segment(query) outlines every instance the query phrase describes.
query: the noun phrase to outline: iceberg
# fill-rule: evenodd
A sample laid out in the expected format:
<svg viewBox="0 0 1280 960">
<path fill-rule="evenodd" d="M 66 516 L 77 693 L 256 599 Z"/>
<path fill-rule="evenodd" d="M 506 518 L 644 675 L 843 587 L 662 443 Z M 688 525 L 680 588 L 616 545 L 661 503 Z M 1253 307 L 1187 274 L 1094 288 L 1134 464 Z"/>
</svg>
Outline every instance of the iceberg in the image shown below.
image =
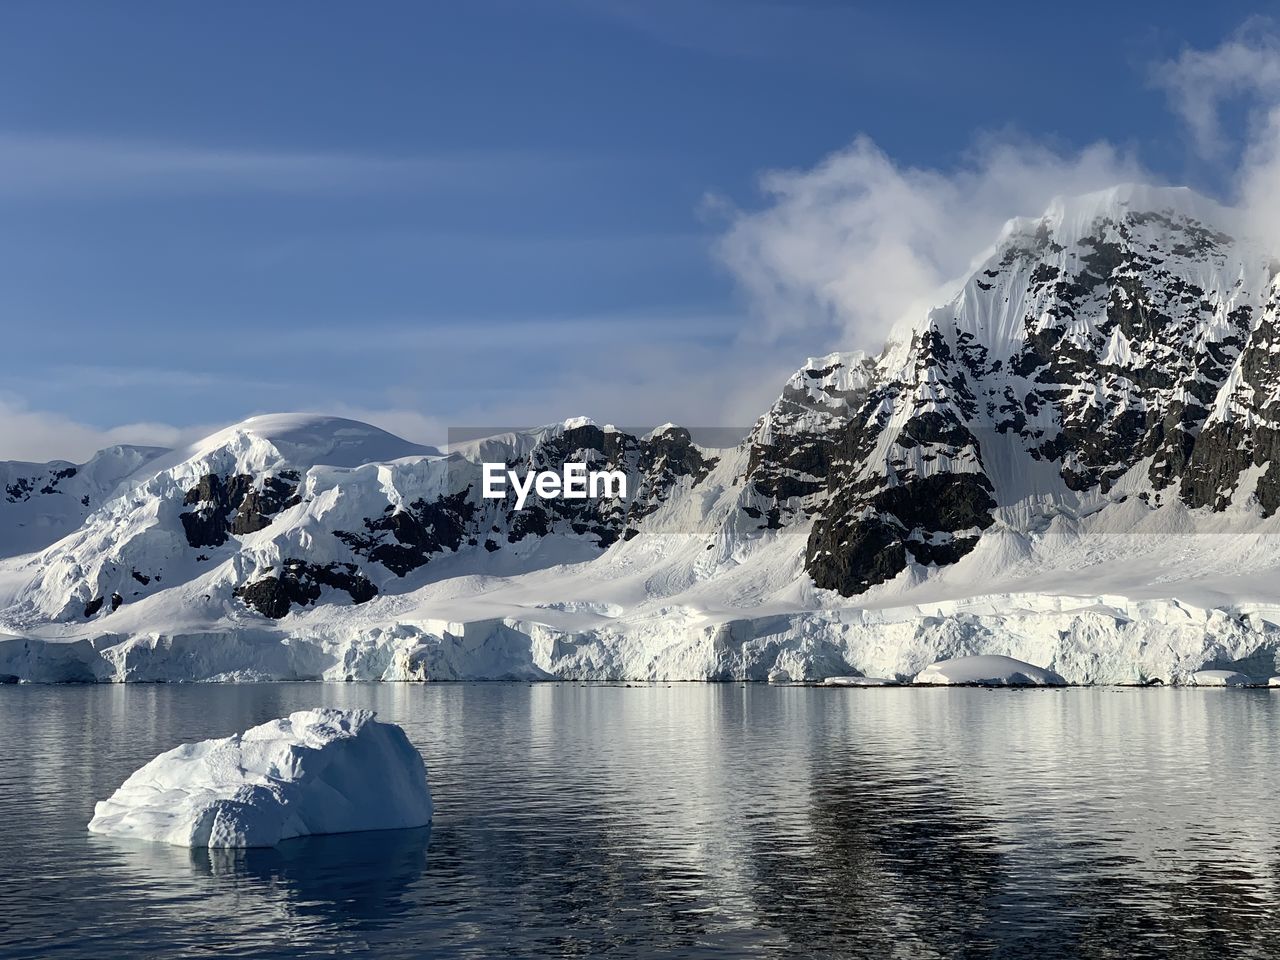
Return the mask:
<svg viewBox="0 0 1280 960">
<path fill-rule="evenodd" d="M 1251 686 L 1253 682 L 1251 678 L 1241 673 L 1235 671 L 1218 669 L 1196 671 L 1191 677 L 1191 684 L 1195 686 L 1214 686 L 1218 687 L 1241 686 Z"/>
<path fill-rule="evenodd" d="M 1065 685 L 1066 681 L 1056 673 L 1010 657 L 995 655 L 981 655 L 960 657 L 936 662 L 927 667 L 916 676 L 914 683 L 925 685 L 1043 686 Z"/>
<path fill-rule="evenodd" d="M 424 762 L 399 725 L 377 721 L 373 710 L 316 709 L 296 712 L 228 737 L 181 745 L 158 756 L 133 773 L 110 798 L 98 803 L 88 828 L 91 832 L 190 847 L 229 848 L 274 846 L 281 841 L 302 836 L 426 826 L 432 819 L 433 806 Z"/>
<path fill-rule="evenodd" d="M 861 676 L 834 676 L 825 678 L 820 685 L 827 686 L 846 686 L 867 687 L 896 686 L 900 683 L 895 679 Z"/>
</svg>

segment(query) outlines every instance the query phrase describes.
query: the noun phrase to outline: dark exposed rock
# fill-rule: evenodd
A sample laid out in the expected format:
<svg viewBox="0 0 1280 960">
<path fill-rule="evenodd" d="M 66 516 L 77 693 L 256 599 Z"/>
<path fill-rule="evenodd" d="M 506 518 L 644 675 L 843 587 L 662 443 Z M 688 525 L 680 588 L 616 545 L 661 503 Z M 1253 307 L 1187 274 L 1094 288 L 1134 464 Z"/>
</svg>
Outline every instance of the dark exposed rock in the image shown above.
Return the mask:
<svg viewBox="0 0 1280 960">
<path fill-rule="evenodd" d="M 912 558 L 921 563 L 952 563 L 972 548 L 975 538 L 951 538 L 953 531 L 989 526 L 995 504 L 990 483 L 982 473 L 932 473 L 918 477 L 906 458 L 889 464 L 893 472 L 883 485 L 872 481 L 850 482 L 844 471 L 860 471 L 883 424 L 873 420 L 853 421 L 845 433 L 828 479 L 829 495 L 811 529 L 806 552 L 807 567 L 816 584 L 851 596 L 898 575 Z M 920 464 L 934 463 L 941 452 L 957 462 L 968 459 L 980 465 L 980 444 L 964 423 L 977 409 L 976 398 L 967 380 L 985 367 L 986 357 L 967 346 L 954 352 L 937 330 L 916 339 L 918 376 L 928 369 L 936 370 L 935 382 L 947 385 L 948 404 L 935 404 L 910 418 L 896 436 L 895 447 L 918 457 Z M 901 389 L 887 384 L 884 397 L 905 396 Z"/>
<path fill-rule="evenodd" d="M 1249 415 L 1231 420 L 1218 420 L 1205 427 L 1195 436 L 1179 486 L 1180 497 L 1189 505 L 1222 510 L 1231 502 L 1244 471 L 1252 467 L 1262 469 L 1253 494 L 1266 517 L 1280 508 L 1280 404 L 1276 397 L 1276 385 L 1280 384 L 1280 331 L 1276 319 L 1280 304 L 1268 303 L 1267 314 L 1247 336 L 1247 342 L 1239 356 L 1239 368 L 1243 376 L 1232 397 L 1234 404 Z"/>
<path fill-rule="evenodd" d="M 233 534 L 241 535 L 265 529 L 276 514 L 299 503 L 301 498 L 297 495 L 299 476 L 293 471 L 283 471 L 278 475 L 265 477 L 260 488 L 247 491 L 240 502 L 233 520 L 231 530 Z"/>
<path fill-rule="evenodd" d="M 215 510 L 186 512 L 180 515 L 187 541 L 191 547 L 220 546 L 228 540 L 226 520 L 226 511 Z"/>
<path fill-rule="evenodd" d="M 21 501 L 28 500 L 34 489 L 34 485 L 31 479 L 19 477 L 12 482 L 6 485 L 5 491 L 8 502 L 13 503 Z"/>
<path fill-rule="evenodd" d="M 5 485 L 5 498 L 10 504 L 30 500 L 33 495 L 51 495 L 64 493 L 58 486 L 61 482 L 77 476 L 78 468 L 71 466 L 63 468 L 52 468 L 42 477 L 17 477 Z M 87 493 L 81 502 L 87 506 Z"/>
<path fill-rule="evenodd" d="M 866 495 L 850 489 L 845 496 L 835 496 L 811 530 L 806 553 L 808 569 L 817 585 L 850 596 L 893 578 L 906 567 L 909 553 L 919 563 L 954 563 L 972 549 L 978 538 L 943 538 L 941 543 L 930 542 L 938 535 L 976 528 L 984 529 L 992 523 L 991 512 L 996 505 L 988 478 L 977 473 L 947 473 L 930 475 Z"/>
<path fill-rule="evenodd" d="M 971 432 L 955 416 L 951 416 L 935 411 L 929 411 L 915 416 L 906 424 L 898 440 L 900 446 L 920 444 L 941 444 L 954 447 L 962 447 L 976 442 Z"/>
<path fill-rule="evenodd" d="M 545 537 L 558 528 L 594 539 L 600 548 L 605 548 L 617 540 L 626 522 L 627 510 L 642 508 L 637 487 L 644 482 L 639 473 L 639 463 L 645 455 L 645 444 L 634 435 L 618 430 L 605 430 L 592 424 L 569 428 L 540 442 L 525 462 L 509 466 L 535 471 L 560 470 L 566 462 L 585 462 L 589 471 L 620 471 L 628 476 L 627 491 L 631 499 L 601 496 L 578 500 L 562 499 L 550 500 L 530 499 L 523 510 L 510 512 L 507 539 L 514 544 L 529 537 Z"/>
<path fill-rule="evenodd" d="M 258 485 L 251 475 L 239 474 L 224 478 L 215 474 L 206 474 L 185 494 L 184 505 L 197 508 L 179 515 L 188 542 L 191 547 L 219 546 L 227 542 L 231 534 L 242 535 L 265 529 L 277 513 L 300 502 L 297 493 L 300 475 L 291 469 L 264 477 Z"/>
<path fill-rule="evenodd" d="M 657 510 L 668 497 L 680 479 L 687 477 L 691 478 L 691 486 L 696 486 L 704 480 L 717 463 L 717 459 L 705 457 L 693 443 L 690 432 L 684 428 L 672 426 L 641 440 L 638 445 L 638 455 L 635 469 L 639 475 L 639 483 L 626 514 L 626 521 L 632 525 Z M 617 529 L 610 529 L 609 543 L 618 536 Z M 601 546 L 608 546 L 602 539 Z"/>
<path fill-rule="evenodd" d="M 197 510 L 181 513 L 180 517 L 188 543 L 191 547 L 220 546 L 228 540 L 228 515 L 231 509 L 229 492 L 222 478 L 215 474 L 205 474 L 196 485 L 185 493 L 184 506 L 197 506 Z M 247 481 L 251 479 L 242 475 L 231 479 L 239 489 L 242 480 Z"/>
<path fill-rule="evenodd" d="M 104 597 L 98 597 L 88 601 L 85 605 L 83 613 L 85 618 L 91 618 L 97 614 L 102 608 L 104 604 Z"/>
<path fill-rule="evenodd" d="M 351 548 L 353 552 L 381 565 L 401 577 L 427 563 L 432 555 L 457 550 L 468 533 L 470 521 L 477 515 L 478 507 L 470 498 L 472 486 L 430 502 L 420 498 L 402 509 L 395 509 L 378 517 L 364 520 L 365 532 L 338 531 L 334 534 Z"/>
<path fill-rule="evenodd" d="M 808 544 L 806 566 L 816 585 L 823 588 L 836 590 L 846 596 L 862 593 L 871 586 L 890 580 L 906 567 L 907 557 L 900 529 L 894 524 L 878 517 L 848 522 L 833 521 L 813 528 Z"/>
<path fill-rule="evenodd" d="M 235 588 L 234 595 L 262 614 L 273 619 L 279 619 L 287 615 L 292 605 L 306 606 L 319 600 L 324 586 L 347 592 L 354 604 L 361 604 L 373 599 L 378 593 L 376 586 L 362 575 L 354 564 L 334 563 L 319 565 L 296 559 L 283 560 L 281 572 Z"/>
<path fill-rule="evenodd" d="M 855 356 L 804 370 L 788 383 L 781 398 L 758 424 L 748 442 L 749 457 L 745 476 L 747 496 L 740 509 L 752 519 L 767 519 L 759 529 L 776 529 L 809 517 L 824 497 L 836 460 L 842 457 L 841 436 L 851 422 L 859 423 L 874 409 L 873 404 L 879 397 L 870 384 L 875 362 Z M 846 377 L 851 387 L 840 387 L 841 377 Z"/>
<path fill-rule="evenodd" d="M 916 564 L 944 566 L 956 563 L 971 551 L 978 543 L 978 537 L 958 537 L 940 542 L 932 542 L 922 539 L 910 538 L 904 545 Z"/>
</svg>

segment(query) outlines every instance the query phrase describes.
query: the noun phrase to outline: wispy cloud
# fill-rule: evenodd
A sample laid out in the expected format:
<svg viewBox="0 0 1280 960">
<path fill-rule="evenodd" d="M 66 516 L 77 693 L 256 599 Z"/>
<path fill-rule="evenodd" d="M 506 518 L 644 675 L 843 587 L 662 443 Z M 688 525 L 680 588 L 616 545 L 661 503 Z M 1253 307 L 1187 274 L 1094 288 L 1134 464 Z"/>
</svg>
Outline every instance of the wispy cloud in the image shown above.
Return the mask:
<svg viewBox="0 0 1280 960">
<path fill-rule="evenodd" d="M 1239 207 L 1247 230 L 1280 252 L 1280 28 L 1272 19 L 1252 18 L 1222 43 L 1207 49 L 1186 48 L 1178 57 L 1153 69 L 1155 83 L 1166 91 L 1172 108 L 1186 123 L 1198 153 L 1227 169 L 1227 179 L 1234 194 L 1228 199 Z M 1236 137 L 1225 132 L 1224 113 L 1232 106 L 1244 109 L 1244 128 Z"/>
<path fill-rule="evenodd" d="M 958 169 L 948 171 L 898 164 L 865 136 L 808 170 L 769 171 L 760 182 L 766 204 L 746 211 L 715 197 L 709 205 L 728 219 L 716 251 L 749 296 L 762 338 L 772 340 L 804 330 L 816 344 L 877 349 L 894 323 L 937 305 L 945 284 L 969 266 L 975 256 L 992 243 L 1002 224 L 1013 216 L 1039 214 L 1055 195 L 1083 192 L 1145 177 L 1136 159 L 1103 142 L 1076 153 L 1058 153 L 1048 147 L 1011 138 L 987 138 Z"/>
<path fill-rule="evenodd" d="M 72 384 L 78 389 L 126 390 L 133 389 L 162 390 L 168 392 L 196 393 L 228 389 L 266 391 L 282 387 L 278 381 L 250 378 L 224 372 L 162 367 L 71 364 L 57 364 L 49 367 L 45 373 L 61 383 Z"/>
<path fill-rule="evenodd" d="M 408 384 L 398 388 L 395 407 L 347 407 L 347 412 L 391 430 L 395 423 L 406 438 L 437 445 L 446 442 L 449 428 L 491 428 L 495 431 L 556 422 L 580 415 L 626 427 L 676 422 L 690 427 L 735 428 L 739 439 L 774 399 L 797 364 L 792 355 L 731 345 L 690 344 L 674 350 L 670 343 L 637 339 L 621 347 L 617 343 L 575 353 L 566 366 L 574 372 L 534 382 L 487 371 L 480 387 L 453 396 L 447 406 L 432 403 L 441 396 L 427 383 L 417 392 Z M 445 434 L 426 432 L 429 425 L 444 427 Z M 423 433 L 413 433 L 415 420 L 422 425 Z"/>
<path fill-rule="evenodd" d="M 1075 152 L 1015 136 L 986 135 L 959 165 L 946 169 L 900 164 L 864 135 L 809 169 L 770 171 L 761 178 L 762 202 L 743 208 L 716 196 L 708 199 L 708 209 L 725 220 L 716 251 L 748 297 L 759 336 L 767 342 L 802 334 L 818 346 L 878 348 L 897 321 L 918 316 L 943 300 L 948 283 L 965 272 L 1010 217 L 1039 214 L 1054 196 L 1077 194 L 1127 181 L 1155 181 L 1133 152 L 1103 141 Z M 1171 110 L 1186 126 L 1188 151 L 1213 165 L 1216 180 L 1226 186 L 1225 202 L 1237 207 L 1246 231 L 1280 251 L 1280 27 L 1269 19 L 1253 18 L 1222 42 L 1209 48 L 1185 48 L 1176 58 L 1151 66 L 1151 81 L 1166 92 Z M 1228 125 L 1228 111 L 1245 121 Z"/>
<path fill-rule="evenodd" d="M 633 312 L 588 314 L 576 316 L 474 317 L 407 317 L 384 320 L 358 318 L 339 324 L 289 326 L 287 330 L 266 329 L 255 335 L 257 345 L 265 349 L 287 349 L 298 353 L 354 355 L 369 354 L 384 355 L 389 351 L 429 352 L 438 356 L 446 353 L 460 362 L 479 360 L 535 348 L 545 350 L 609 346 L 642 340 L 678 344 L 694 341 L 721 341 L 739 332 L 743 319 L 737 314 L 688 310 L 662 312 L 637 310 Z M 360 337 L 351 337 L 352 324 L 359 322 Z"/>
<path fill-rule="evenodd" d="M 9 395 L 0 395 L 0 460 L 13 460 L 43 462 L 59 459 L 83 462 L 98 450 L 117 444 L 171 447 L 194 440 L 209 430 L 203 426 L 182 428 L 162 423 L 131 423 L 105 429 L 88 424 L 59 413 L 30 408 L 19 398 Z"/>
<path fill-rule="evenodd" d="M 1187 125 L 1196 148 L 1202 155 L 1214 158 L 1226 157 L 1233 144 L 1223 131 L 1221 116 L 1223 106 L 1234 99 L 1243 99 L 1255 106 L 1265 107 L 1280 98 L 1280 41 L 1272 21 L 1253 17 L 1221 44 L 1207 49 L 1185 48 L 1177 58 L 1155 65 L 1151 72 L 1152 83 L 1166 92 L 1171 106 Z"/>
<path fill-rule="evenodd" d="M 512 176 L 526 177 L 572 169 L 582 161 L 573 158 L 512 150 L 438 153 L 423 155 L 385 156 L 326 151 L 276 150 L 194 145 L 144 140 L 58 136 L 23 132 L 0 132 L 0 195 L 21 196 L 57 191 L 113 191 L 125 193 L 208 192 L 246 191 L 297 194 L 338 191 L 359 193 L 396 191 L 408 188 L 449 189 L 493 186 Z"/>
</svg>

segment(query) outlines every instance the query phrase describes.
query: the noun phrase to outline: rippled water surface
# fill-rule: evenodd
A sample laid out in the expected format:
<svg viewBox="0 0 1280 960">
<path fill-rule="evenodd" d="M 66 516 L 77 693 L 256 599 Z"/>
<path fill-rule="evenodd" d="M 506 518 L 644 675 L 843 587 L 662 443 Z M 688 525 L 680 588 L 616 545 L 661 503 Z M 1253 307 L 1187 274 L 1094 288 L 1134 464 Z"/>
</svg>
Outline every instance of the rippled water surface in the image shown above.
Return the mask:
<svg viewBox="0 0 1280 960">
<path fill-rule="evenodd" d="M 0 956 L 371 956 L 383 957 L 608 956 L 1082 956 L 1276 956 L 1280 948 L 1280 807 L 1276 797 L 1280 691 L 1071 689 L 1043 691 L 779 688 L 761 685 L 545 685 L 261 684 L 0 688 Z M 432 829 L 297 840 L 273 850 L 224 855 L 91 836 L 84 830 L 94 805 L 143 762 L 180 742 L 222 736 L 291 711 L 320 705 L 370 708 L 405 727 L 427 761 L 437 805 Z"/>
</svg>

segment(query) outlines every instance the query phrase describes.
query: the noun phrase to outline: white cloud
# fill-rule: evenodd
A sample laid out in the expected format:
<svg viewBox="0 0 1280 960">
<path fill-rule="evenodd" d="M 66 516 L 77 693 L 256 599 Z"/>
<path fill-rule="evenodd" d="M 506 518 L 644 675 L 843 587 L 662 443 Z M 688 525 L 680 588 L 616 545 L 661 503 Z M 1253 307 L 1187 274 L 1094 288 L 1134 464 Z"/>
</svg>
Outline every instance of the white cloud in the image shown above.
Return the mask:
<svg viewBox="0 0 1280 960">
<path fill-rule="evenodd" d="M 988 139 L 958 169 L 948 171 L 899 165 L 866 137 L 860 137 L 810 170 L 769 172 L 761 180 L 769 205 L 755 211 L 732 211 L 730 223 L 718 246 L 718 254 L 749 294 L 766 340 L 804 329 L 826 339 L 826 346 L 878 348 L 893 324 L 936 304 L 945 285 L 969 266 L 975 256 L 992 243 L 1003 223 L 1013 216 L 1039 214 L 1055 195 L 1080 193 L 1146 177 L 1136 161 L 1103 142 L 1066 156 L 1037 145 Z"/>
<path fill-rule="evenodd" d="M 1167 92 L 1172 107 L 1188 126 L 1198 150 L 1207 157 L 1223 157 L 1231 145 L 1222 128 L 1221 113 L 1226 103 L 1237 98 L 1275 102 L 1280 96 L 1280 41 L 1269 21 L 1256 18 L 1247 22 L 1227 40 L 1215 47 L 1206 50 L 1184 49 L 1178 58 L 1158 65 L 1152 72 L 1153 83 Z"/>
<path fill-rule="evenodd" d="M 1229 199 L 1241 212 L 1245 230 L 1280 252 L 1280 35 L 1271 21 L 1254 17 L 1218 46 L 1202 50 L 1186 49 L 1177 58 L 1160 65 L 1154 73 L 1156 83 L 1167 92 L 1172 107 L 1187 124 L 1198 152 L 1225 167 L 1225 179 L 1231 192 Z M 1242 108 L 1244 124 L 1239 137 L 1231 137 L 1224 129 L 1224 113 L 1232 106 Z"/>
<path fill-rule="evenodd" d="M 710 206 L 729 215 L 716 251 L 746 292 L 757 322 L 754 333 L 767 342 L 803 334 L 814 351 L 831 348 L 878 349 L 895 323 L 918 317 L 944 299 L 948 283 L 965 273 L 1010 217 L 1039 215 L 1054 196 L 1078 194 L 1128 181 L 1153 182 L 1135 156 L 1103 141 L 1074 153 L 1011 138 L 987 137 L 954 169 L 901 165 L 863 135 L 810 169 L 773 171 L 761 177 L 764 205 L 743 211 L 717 198 Z M 1188 50 L 1152 69 L 1152 81 L 1167 93 L 1172 110 L 1186 123 L 1194 151 L 1213 162 L 1215 178 L 1227 187 L 1227 202 L 1240 208 L 1246 230 L 1280 251 L 1280 33 L 1273 22 L 1254 17 L 1218 46 Z M 1245 125 L 1237 141 L 1226 134 L 1225 110 L 1243 106 Z"/>
<path fill-rule="evenodd" d="M 105 429 L 92 426 L 58 413 L 31 409 L 15 398 L 0 396 L 0 460 L 16 460 L 42 462 L 57 459 L 84 462 L 98 450 L 118 443 L 170 447 L 190 442 L 210 431 L 205 427 L 181 428 L 161 423 L 133 423 Z"/>
<path fill-rule="evenodd" d="M 1244 151 L 1236 179 L 1236 200 L 1242 212 L 1246 230 L 1267 244 L 1274 251 L 1280 251 L 1280 104 L 1271 107 L 1257 124 Z"/>
<path fill-rule="evenodd" d="M 647 428 L 671 421 L 690 427 L 722 428 L 740 438 L 780 392 L 783 383 L 803 358 L 746 344 L 709 344 L 647 340 L 638 329 L 622 349 L 616 340 L 574 345 L 571 356 L 563 358 L 565 372 L 531 382 L 515 371 L 505 372 L 489 367 L 490 382 L 451 400 L 447 416 L 430 413 L 440 394 L 423 385 L 387 390 L 389 407 L 338 405 L 331 412 L 374 424 L 416 442 L 442 446 L 448 442 L 449 431 L 456 428 L 487 433 L 536 426 L 582 416 L 628 428 Z"/>
</svg>

